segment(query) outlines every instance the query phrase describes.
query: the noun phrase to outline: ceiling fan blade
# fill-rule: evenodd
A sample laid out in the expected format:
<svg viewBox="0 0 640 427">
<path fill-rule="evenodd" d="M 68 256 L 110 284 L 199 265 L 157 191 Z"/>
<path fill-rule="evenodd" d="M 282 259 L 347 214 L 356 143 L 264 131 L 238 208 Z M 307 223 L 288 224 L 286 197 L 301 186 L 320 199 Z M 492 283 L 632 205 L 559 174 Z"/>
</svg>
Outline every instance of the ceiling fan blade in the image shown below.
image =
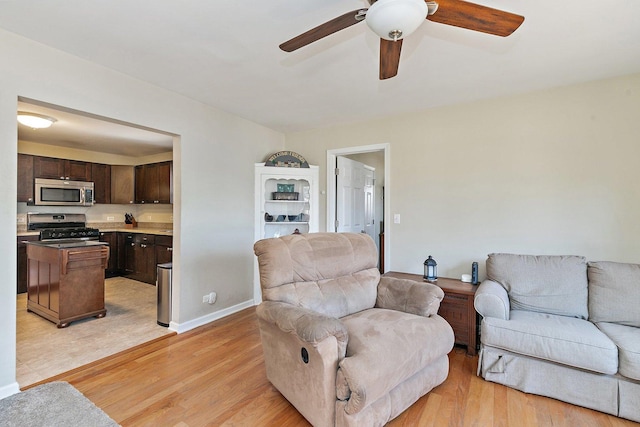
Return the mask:
<svg viewBox="0 0 640 427">
<path fill-rule="evenodd" d="M 281 44 L 280 49 L 287 52 L 291 52 L 327 36 L 353 25 L 364 20 L 366 13 L 366 9 L 358 9 L 344 14 L 320 25 Z"/>
<path fill-rule="evenodd" d="M 402 39 L 395 41 L 386 40 L 381 38 L 380 41 L 380 67 L 379 76 L 380 80 L 391 78 L 397 75 L 401 53 Z"/>
<path fill-rule="evenodd" d="M 436 22 L 504 37 L 510 35 L 521 25 L 524 20 L 523 16 L 460 0 L 437 0 L 437 10 L 432 15 L 428 15 L 426 19 Z"/>
</svg>

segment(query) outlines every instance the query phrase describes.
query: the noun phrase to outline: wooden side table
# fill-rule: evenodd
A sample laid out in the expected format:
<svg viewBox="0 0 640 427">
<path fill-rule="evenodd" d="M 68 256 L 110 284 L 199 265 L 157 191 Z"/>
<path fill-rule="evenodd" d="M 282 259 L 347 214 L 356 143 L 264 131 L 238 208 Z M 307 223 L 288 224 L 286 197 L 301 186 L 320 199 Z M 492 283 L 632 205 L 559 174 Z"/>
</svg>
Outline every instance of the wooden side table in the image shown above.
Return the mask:
<svg viewBox="0 0 640 427">
<path fill-rule="evenodd" d="M 467 348 L 467 354 L 472 356 L 476 354 L 477 336 L 477 315 L 474 306 L 474 298 L 477 287 L 468 283 L 455 279 L 440 277 L 434 284 L 443 289 L 445 295 L 441 303 L 438 313 L 441 316 L 451 325 L 454 331 L 455 339 L 455 344 L 465 345 Z M 426 283 L 422 275 L 397 272 L 388 272 L 383 276 L 411 280 L 422 283 Z"/>
</svg>

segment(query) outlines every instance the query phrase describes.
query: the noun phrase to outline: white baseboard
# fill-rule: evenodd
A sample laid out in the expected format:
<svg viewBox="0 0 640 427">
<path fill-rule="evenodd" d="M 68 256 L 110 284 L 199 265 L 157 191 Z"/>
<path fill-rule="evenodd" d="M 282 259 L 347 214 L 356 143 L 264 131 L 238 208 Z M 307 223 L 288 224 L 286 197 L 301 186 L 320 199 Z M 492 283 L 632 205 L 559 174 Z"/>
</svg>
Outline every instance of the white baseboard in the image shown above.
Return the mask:
<svg viewBox="0 0 640 427">
<path fill-rule="evenodd" d="M 206 315 L 183 323 L 178 323 L 171 321 L 169 326 L 169 330 L 177 332 L 179 334 L 209 323 L 235 313 L 255 305 L 254 300 L 248 300 L 238 304 Z"/>
<path fill-rule="evenodd" d="M 20 392 L 19 385 L 17 382 L 13 382 L 13 383 L 0 387 L 0 399 L 10 396 L 19 392 Z"/>
</svg>

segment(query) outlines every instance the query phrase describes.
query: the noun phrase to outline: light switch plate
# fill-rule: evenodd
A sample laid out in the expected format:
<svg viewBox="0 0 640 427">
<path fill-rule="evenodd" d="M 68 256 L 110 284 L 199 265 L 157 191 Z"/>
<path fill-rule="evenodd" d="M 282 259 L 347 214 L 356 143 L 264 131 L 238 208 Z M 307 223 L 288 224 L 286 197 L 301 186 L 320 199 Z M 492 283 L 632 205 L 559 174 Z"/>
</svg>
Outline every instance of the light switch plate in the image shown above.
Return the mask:
<svg viewBox="0 0 640 427">
<path fill-rule="evenodd" d="M 393 219 L 394 223 L 396 224 L 400 224 L 400 214 L 394 214 Z"/>
</svg>

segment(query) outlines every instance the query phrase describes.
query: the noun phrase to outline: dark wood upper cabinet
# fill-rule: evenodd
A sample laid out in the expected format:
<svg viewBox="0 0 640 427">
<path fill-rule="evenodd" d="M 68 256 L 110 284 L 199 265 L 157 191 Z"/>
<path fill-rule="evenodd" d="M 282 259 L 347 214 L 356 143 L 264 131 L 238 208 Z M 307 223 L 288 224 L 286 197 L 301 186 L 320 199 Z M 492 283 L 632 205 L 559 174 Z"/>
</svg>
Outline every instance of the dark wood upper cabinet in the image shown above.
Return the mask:
<svg viewBox="0 0 640 427">
<path fill-rule="evenodd" d="M 168 204 L 172 202 L 171 198 L 171 184 L 172 162 L 163 162 L 141 165 L 135 167 L 135 202 L 142 204 L 149 203 L 160 204 Z"/>
<path fill-rule="evenodd" d="M 34 178 L 63 179 L 81 181 L 92 181 L 91 168 L 91 162 L 55 158 L 38 156 L 34 156 Z"/>
<path fill-rule="evenodd" d="M 34 197 L 34 156 L 25 154 L 18 154 L 17 170 L 18 174 L 17 181 L 17 202 L 24 202 L 28 203 L 33 201 Z"/>
<path fill-rule="evenodd" d="M 116 165 L 111 165 L 111 204 L 130 204 L 134 203 L 134 166 Z"/>
<path fill-rule="evenodd" d="M 105 164 L 91 163 L 91 174 L 94 184 L 94 199 L 96 203 L 107 204 L 111 204 L 111 166 Z"/>
</svg>

